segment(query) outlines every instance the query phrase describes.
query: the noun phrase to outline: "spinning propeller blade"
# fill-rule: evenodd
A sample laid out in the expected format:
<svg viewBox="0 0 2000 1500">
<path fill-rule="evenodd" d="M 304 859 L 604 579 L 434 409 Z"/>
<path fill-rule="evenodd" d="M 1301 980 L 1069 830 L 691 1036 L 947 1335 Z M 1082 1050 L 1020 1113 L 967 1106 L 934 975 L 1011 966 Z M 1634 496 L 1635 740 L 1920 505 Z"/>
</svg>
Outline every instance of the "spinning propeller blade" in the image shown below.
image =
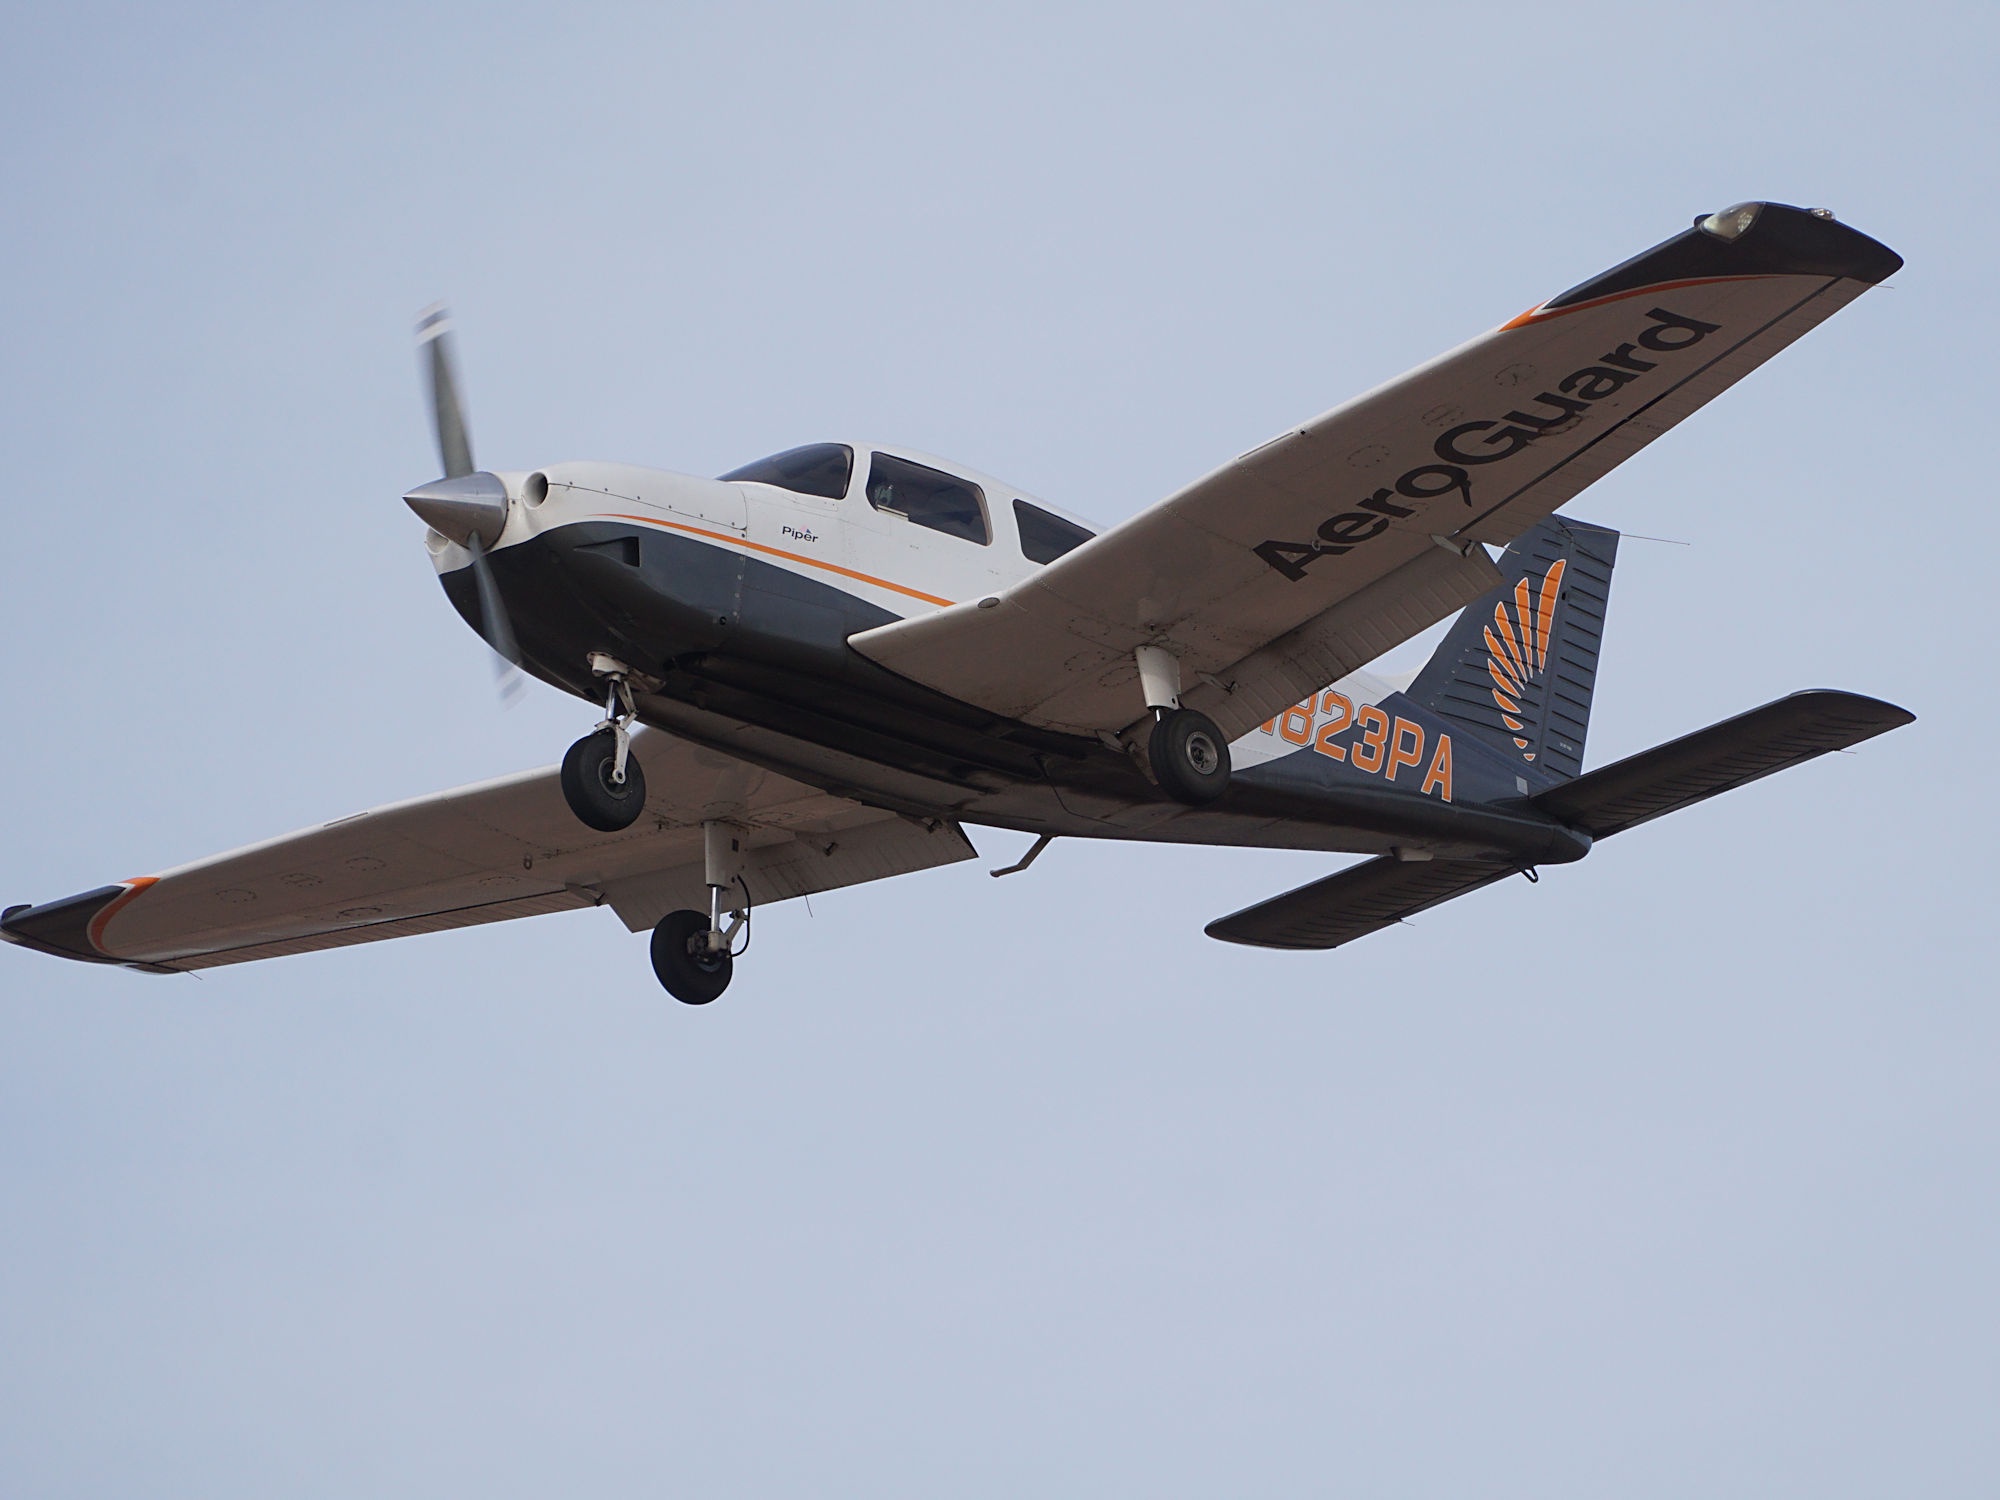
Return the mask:
<svg viewBox="0 0 2000 1500">
<path fill-rule="evenodd" d="M 510 703 L 522 689 L 521 652 L 486 550 L 505 528 L 510 503 L 504 485 L 496 476 L 475 470 L 460 389 L 455 346 L 448 310 L 437 303 L 420 314 L 417 331 L 420 361 L 427 379 L 435 435 L 445 477 L 405 494 L 406 504 L 439 533 L 468 549 L 476 592 L 480 633 L 495 653 L 496 680 L 503 703 Z"/>
<path fill-rule="evenodd" d="M 513 632 L 510 619 L 479 535 L 475 531 L 467 543 L 478 596 L 481 634 L 495 653 L 496 682 L 503 704 L 512 703 L 523 687 L 520 651 Z"/>
<path fill-rule="evenodd" d="M 419 349 L 427 377 L 438 449 L 446 478 L 455 478 L 475 472 L 459 389 L 455 343 L 448 311 L 442 304 L 435 304 L 420 314 L 417 330 Z"/>
</svg>

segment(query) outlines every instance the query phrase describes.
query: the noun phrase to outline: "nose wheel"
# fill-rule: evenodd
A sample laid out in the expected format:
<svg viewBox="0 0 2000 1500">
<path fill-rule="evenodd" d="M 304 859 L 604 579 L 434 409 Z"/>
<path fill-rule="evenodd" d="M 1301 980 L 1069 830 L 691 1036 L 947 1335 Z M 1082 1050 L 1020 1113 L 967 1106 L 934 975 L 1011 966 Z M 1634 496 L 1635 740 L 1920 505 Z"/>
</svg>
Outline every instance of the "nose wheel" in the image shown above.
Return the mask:
<svg viewBox="0 0 2000 1500">
<path fill-rule="evenodd" d="M 629 687 L 622 673 L 608 677 L 605 719 L 590 733 L 571 746 L 562 762 L 560 782 L 564 797 L 575 816 L 588 827 L 603 832 L 619 832 L 635 822 L 645 807 L 646 791 L 642 766 L 630 756 L 630 727 L 636 716 Z"/>
</svg>

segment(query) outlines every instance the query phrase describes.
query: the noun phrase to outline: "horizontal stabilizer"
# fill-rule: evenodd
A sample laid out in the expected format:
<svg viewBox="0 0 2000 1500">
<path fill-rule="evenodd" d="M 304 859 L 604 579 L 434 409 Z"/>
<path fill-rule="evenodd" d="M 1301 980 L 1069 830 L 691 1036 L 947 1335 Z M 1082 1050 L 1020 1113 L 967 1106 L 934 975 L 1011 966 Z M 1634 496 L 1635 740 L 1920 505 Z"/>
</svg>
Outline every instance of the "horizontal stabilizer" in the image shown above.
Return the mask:
<svg viewBox="0 0 2000 1500">
<path fill-rule="evenodd" d="M 1914 715 L 1899 707 L 1861 695 L 1824 689 L 1800 692 L 1586 774 L 1532 799 L 1534 807 L 1600 839 L 1834 750 L 1842 749 L 1914 721 Z"/>
<path fill-rule="evenodd" d="M 1908 711 L 1878 700 L 1832 689 L 1800 692 L 1572 780 L 1530 799 L 1535 809 L 1600 839 L 1834 750 L 1843 749 L 1913 721 Z M 1206 934 L 1225 941 L 1282 949 L 1331 949 L 1516 873 L 1519 865 L 1470 860 L 1403 861 L 1383 855 L 1209 923 Z"/>
<path fill-rule="evenodd" d="M 1441 903 L 1515 874 L 1517 866 L 1465 860 L 1404 861 L 1383 855 L 1209 923 L 1205 930 L 1210 937 L 1246 945 L 1295 950 L 1323 950 L 1343 945 Z"/>
</svg>

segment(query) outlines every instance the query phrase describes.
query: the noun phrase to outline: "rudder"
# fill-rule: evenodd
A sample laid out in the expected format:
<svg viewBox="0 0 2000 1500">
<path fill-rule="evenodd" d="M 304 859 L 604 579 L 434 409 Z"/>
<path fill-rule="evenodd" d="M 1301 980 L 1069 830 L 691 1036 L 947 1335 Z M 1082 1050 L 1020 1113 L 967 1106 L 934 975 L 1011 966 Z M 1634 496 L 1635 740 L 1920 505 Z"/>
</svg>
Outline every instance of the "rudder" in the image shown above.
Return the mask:
<svg viewBox="0 0 2000 1500">
<path fill-rule="evenodd" d="M 1616 530 L 1553 515 L 1512 542 L 1496 561 L 1507 582 L 1463 611 L 1409 689 L 1409 696 L 1427 709 L 1466 728 L 1551 776 L 1567 779 L 1580 775 L 1606 609 L 1619 536 Z"/>
</svg>

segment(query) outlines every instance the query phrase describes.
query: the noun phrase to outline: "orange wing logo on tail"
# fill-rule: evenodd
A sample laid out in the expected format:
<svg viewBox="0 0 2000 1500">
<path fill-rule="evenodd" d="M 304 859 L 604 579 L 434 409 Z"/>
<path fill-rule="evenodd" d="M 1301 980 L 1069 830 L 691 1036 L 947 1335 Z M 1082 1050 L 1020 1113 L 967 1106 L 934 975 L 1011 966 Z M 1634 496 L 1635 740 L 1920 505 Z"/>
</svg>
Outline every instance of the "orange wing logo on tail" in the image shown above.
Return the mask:
<svg viewBox="0 0 2000 1500">
<path fill-rule="evenodd" d="M 1554 615 L 1567 560 L 1557 558 L 1541 580 L 1539 591 L 1531 590 L 1530 578 L 1517 581 L 1510 599 L 1504 598 L 1495 604 L 1493 622 L 1483 633 L 1489 654 L 1487 666 L 1494 683 L 1493 697 L 1525 760 L 1536 759 L 1523 733 L 1526 727 L 1520 703 L 1528 683 L 1541 676 L 1546 669 Z"/>
</svg>

